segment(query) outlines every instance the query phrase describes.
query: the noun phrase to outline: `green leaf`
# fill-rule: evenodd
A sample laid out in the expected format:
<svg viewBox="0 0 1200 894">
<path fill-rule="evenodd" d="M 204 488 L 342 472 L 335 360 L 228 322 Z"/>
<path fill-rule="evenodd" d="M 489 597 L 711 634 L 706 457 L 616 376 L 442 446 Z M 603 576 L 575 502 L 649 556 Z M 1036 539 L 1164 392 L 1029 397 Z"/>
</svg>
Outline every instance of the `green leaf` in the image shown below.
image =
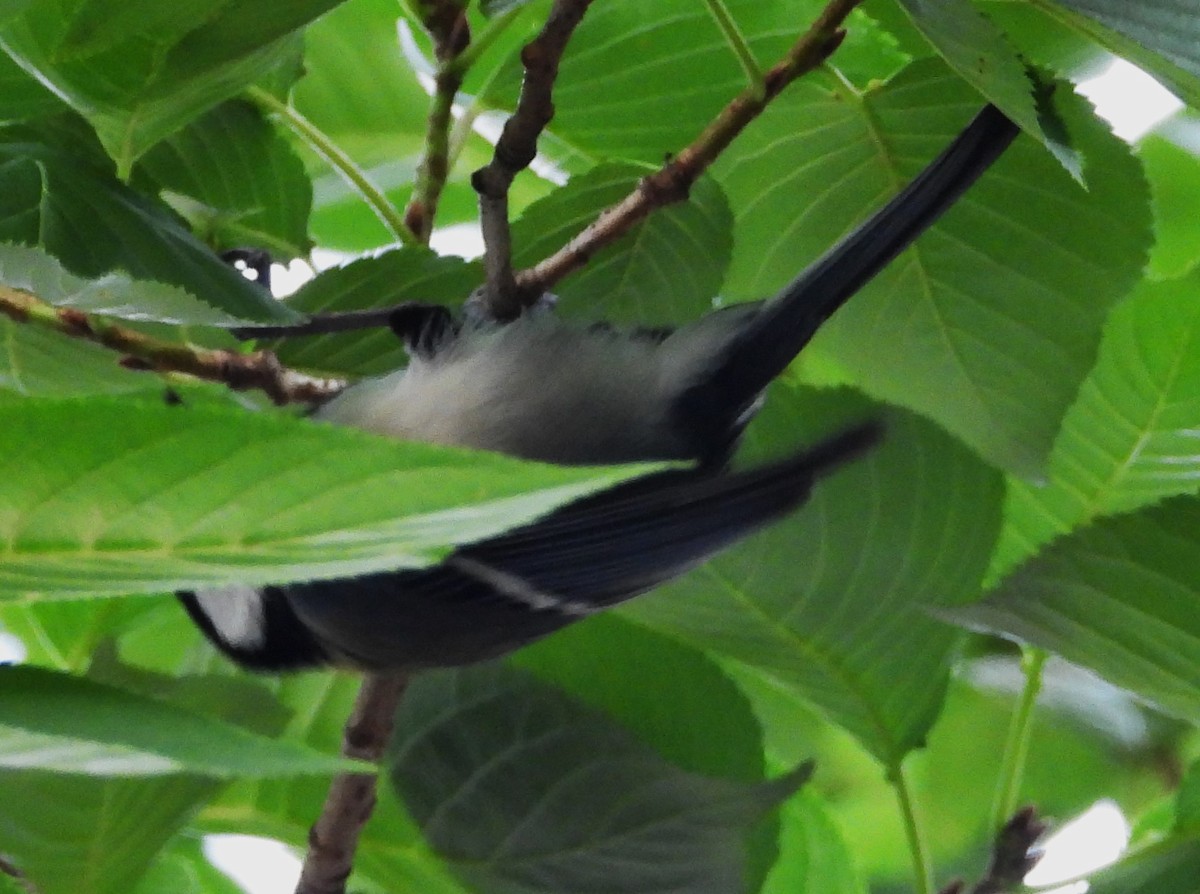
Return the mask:
<svg viewBox="0 0 1200 894">
<path fill-rule="evenodd" d="M 0 45 L 89 121 L 122 174 L 151 146 L 293 55 L 298 46 L 288 35 L 335 5 L 336 0 L 272 0 L 266 3 L 247 0 L 189 0 L 183 3 L 164 4 L 148 0 L 66 0 L 62 3 L 31 5 L 20 17 L 7 21 L 0 30 Z"/>
<path fill-rule="evenodd" d="M 50 601 L 0 601 L 0 626 L 20 639 L 26 648 L 26 660 L 31 663 L 80 672 L 88 668 L 99 644 L 107 637 L 119 636 L 131 625 L 159 606 L 178 612 L 181 607 L 166 599 L 159 601 L 136 599 L 63 599 Z M 170 669 L 175 670 L 187 636 L 187 629 L 181 624 L 171 637 L 159 640 L 164 651 L 169 651 L 176 659 Z"/>
<path fill-rule="evenodd" d="M 38 162 L 29 158 L 9 158 L 0 164 L 0 181 L 6 188 L 0 199 L 0 237 L 17 239 L 36 228 L 38 210 L 45 184 L 45 168 Z"/>
<path fill-rule="evenodd" d="M 783 829 L 781 834 L 782 852 L 779 860 L 761 890 L 763 894 L 796 894 L 800 892 L 819 892 L 823 894 L 866 894 L 866 888 L 855 869 L 855 863 L 838 826 L 821 799 L 806 789 L 790 799 L 781 810 Z"/>
<path fill-rule="evenodd" d="M 1194 106 L 1200 99 L 1200 18 L 1188 4 L 1170 0 L 1141 0 L 1133 4 L 1125 0 L 1056 0 L 1038 5 L 1052 15 L 1153 75 Z"/>
<path fill-rule="evenodd" d="M 406 301 L 430 302 L 456 306 L 464 302 L 483 277 L 480 265 L 451 257 L 440 257 L 421 247 L 407 247 L 377 255 L 358 259 L 344 266 L 323 271 L 289 299 L 289 307 L 306 315 L 390 306 Z M 400 340 L 387 326 L 350 333 L 286 339 L 268 344 L 286 365 L 327 373 L 365 376 L 384 373 L 405 365 L 407 355 Z"/>
<path fill-rule="evenodd" d="M 493 665 L 426 675 L 413 682 L 397 716 L 397 738 L 389 756 L 392 782 L 433 847 L 470 886 L 485 891 L 523 892 L 572 890 L 728 892 L 743 887 L 743 835 L 757 819 L 789 795 L 806 779 L 807 767 L 768 783 L 753 786 L 690 774 L 670 765 L 609 720 L 523 675 Z"/>
<path fill-rule="evenodd" d="M 444 863 L 430 849 L 388 785 L 380 785 L 370 822 L 363 829 L 356 857 L 353 887 L 369 883 L 384 891 L 418 891 L 424 894 L 467 894 L 466 889 L 451 876 Z M 196 826 L 206 832 L 254 833 L 268 835 L 298 847 L 305 847 L 313 818 L 320 811 L 328 790 L 328 781 L 314 777 L 245 781 L 229 787 L 198 817 Z M 341 743 L 345 721 L 355 701 L 360 681 L 351 675 L 322 673 L 290 675 L 277 682 L 277 697 L 294 712 L 285 735 L 317 749 L 336 750 Z"/>
<path fill-rule="evenodd" d="M 1175 806 L 1175 831 L 1180 834 L 1193 833 L 1200 833 L 1200 759 L 1192 763 L 1180 785 Z"/>
<path fill-rule="evenodd" d="M 1097 363 L 1067 414 L 1050 459 L 1048 480 L 1040 486 L 1010 480 L 1005 511 L 1006 522 L 991 573 L 993 579 L 1034 553 L 1048 541 L 1104 515 L 1128 511 L 1175 495 L 1193 493 L 1200 487 L 1200 459 L 1195 448 L 1200 421 L 1200 308 L 1196 300 L 1200 279 L 1200 270 L 1178 281 L 1144 283 L 1130 299 L 1114 309 L 1107 324 Z"/>
<path fill-rule="evenodd" d="M 586 704 L 602 710 L 677 767 L 691 772 L 754 783 L 762 782 L 766 776 L 761 728 L 745 695 L 715 662 L 698 650 L 607 613 L 569 627 L 515 654 L 514 662 Z M 766 821 L 756 828 L 750 841 L 747 890 L 756 890 L 779 855 L 779 823 Z M 809 756 L 803 753 L 788 763 L 793 766 Z"/>
<path fill-rule="evenodd" d="M 1106 519 L 1060 539 L 1009 576 L 981 603 L 948 611 L 948 617 L 1046 647 L 1193 723 L 1200 718 L 1200 569 L 1195 560 L 1200 544 L 1200 499 L 1181 496 L 1160 505 L 1131 514 Z"/>
<path fill-rule="evenodd" d="M 888 767 L 897 765 L 906 752 L 919 745 L 940 709 L 957 636 L 928 615 L 928 606 L 960 603 L 974 598 L 998 531 L 1001 477 L 936 427 L 902 412 L 887 412 L 856 402 L 845 393 L 791 392 L 777 387 L 765 412 L 750 429 L 748 447 L 755 458 L 789 443 L 809 443 L 852 418 L 884 415 L 886 440 L 864 458 L 817 485 L 809 502 L 791 517 L 722 554 L 683 579 L 620 609 L 626 616 L 747 665 L 814 703 Z"/>
<path fill-rule="evenodd" d="M 295 318 L 286 307 L 232 269 L 192 236 L 168 210 L 117 181 L 97 159 L 94 147 L 89 147 L 77 121 L 61 118 L 32 127 L 20 126 L 0 127 L 0 174 L 11 173 L 16 179 L 17 198 L 1 199 L 0 238 L 39 247 L 59 258 L 72 273 L 89 278 L 119 269 L 136 278 L 171 283 L 236 317 L 266 321 L 284 321 Z M 4 181 L 0 179 L 0 195 L 13 195 Z"/>
<path fill-rule="evenodd" d="M 154 860 L 131 894 L 245 894 L 243 889 L 209 862 L 198 839 L 181 835 L 173 840 Z"/>
<path fill-rule="evenodd" d="M 994 464 L 1024 475 L 1039 473 L 1064 413 L 1093 362 L 1105 314 L 1139 277 L 1151 235 L 1144 181 L 1127 148 L 1091 118 L 1060 87 L 1055 97 L 1087 159 L 1090 186 L 1085 192 L 1040 146 L 1022 138 L 937 225 L 851 300 L 824 327 L 808 350 L 808 358 L 832 361 L 852 383 L 876 396 L 929 415 Z M 833 82 L 809 77 L 786 93 L 733 146 L 717 167 L 738 219 L 735 250 L 725 294 L 756 299 L 773 293 L 844 233 L 865 218 L 952 139 L 980 103 L 939 62 L 925 60 L 912 65 L 886 85 L 857 98 Z"/>
<path fill-rule="evenodd" d="M 296 108 L 364 166 L 415 156 L 420 150 L 428 109 L 428 98 L 414 72 L 398 51 L 396 29 L 402 6 L 390 0 L 350 0 L 337 6 L 305 30 L 305 75 L 297 85 L 294 98 Z"/>
<path fill-rule="evenodd" d="M 152 391 L 160 394 L 164 384 L 159 377 L 123 368 L 119 364 L 120 356 L 98 345 L 68 338 L 60 334 L 17 323 L 5 317 L 0 319 L 0 393 L 51 398 L 93 394 L 118 394 Z"/>
<path fill-rule="evenodd" d="M 1123 859 L 1115 865 L 1090 878 L 1088 891 L 1092 894 L 1194 894 L 1197 880 L 1200 876 L 1200 834 L 1168 839 Z"/>
<path fill-rule="evenodd" d="M 165 609 L 185 627 L 192 623 L 173 598 L 150 600 L 131 599 L 105 600 L 109 609 L 110 620 L 107 636 L 92 647 L 87 668 L 87 678 L 91 681 L 159 702 L 164 702 L 189 714 L 215 717 L 273 741 L 278 737 L 289 719 L 291 709 L 280 702 L 270 687 L 272 681 L 265 677 L 233 676 L 223 673 L 180 672 L 181 663 L 177 661 L 168 674 L 125 663 L 121 655 L 130 651 L 128 633 L 153 616 L 156 609 Z M 334 754 L 339 748 L 335 745 L 322 750 L 324 755 Z M 123 611 L 120 603 L 134 603 L 134 611 Z M 174 645 L 185 638 L 177 635 L 171 638 Z M 40 608 L 57 603 L 34 603 Z"/>
<path fill-rule="evenodd" d="M 29 293 L 49 304 L 77 309 L 88 313 L 128 320 L 174 324 L 192 324 L 231 327 L 248 323 L 245 319 L 233 316 L 191 295 L 180 288 L 154 282 L 137 281 L 122 273 L 108 273 L 89 280 L 67 272 L 57 259 L 40 250 L 25 246 L 0 244 L 0 284 Z"/>
<path fill-rule="evenodd" d="M 671 762 L 693 773 L 760 782 L 765 773 L 761 730 L 745 696 L 713 660 L 692 647 L 608 613 L 564 629 L 516 654 L 513 662 L 575 698 L 608 714 Z M 654 666 L 654 674 L 647 678 L 646 667 Z"/>
<path fill-rule="evenodd" d="M 999 107 L 1027 133 L 1041 135 L 1041 127 L 1025 67 L 1004 33 L 967 0 L 900 0 L 900 3 L 946 62 L 961 77 Z"/>
<path fill-rule="evenodd" d="M 0 0 L 0 21 L 8 18 L 21 12 L 33 2 L 33 0 Z"/>
<path fill-rule="evenodd" d="M 43 770 L 92 776 L 149 776 L 191 774 L 221 779 L 286 775 L 331 774 L 361 767 L 354 762 L 316 752 L 294 743 L 261 737 L 233 725 L 93 681 L 30 666 L 0 666 L 0 692 L 5 708 L 0 728 L 0 767 L 12 770 Z"/>
<path fill-rule="evenodd" d="M 254 582 L 342 575 L 429 563 L 449 545 L 477 539 L 544 513 L 558 504 L 641 471 L 644 466 L 607 470 L 542 466 L 492 454 L 398 442 L 348 429 L 226 407 L 96 399 L 88 402 L 27 400 L 0 410 L 0 592 L 70 594 L 149 592 L 223 582 Z"/>
<path fill-rule="evenodd" d="M 873 83 L 888 80 L 912 61 L 915 53 L 903 44 L 892 29 L 880 23 L 875 10 L 865 11 L 865 7 L 857 7 L 846 20 L 845 35 L 835 54 L 825 63 L 859 88 L 867 88 Z M 915 55 L 924 55 L 927 51 L 926 42 L 918 37 Z"/>
<path fill-rule="evenodd" d="M 0 772 L 0 799 L 6 805 L 20 805 L 20 809 L 0 810 L 0 851 L 9 854 L 41 894 L 126 894 L 135 886 L 165 843 L 186 823 L 191 815 L 220 787 L 217 781 L 209 778 L 186 776 L 150 779 L 108 779 L 25 770 Z"/>
<path fill-rule="evenodd" d="M 1150 256 L 1148 273 L 1159 278 L 1173 278 L 1181 276 L 1200 262 L 1200 221 L 1193 212 L 1200 203 L 1200 173 L 1197 169 L 1197 155 L 1189 143 L 1200 128 L 1200 120 L 1193 115 L 1179 114 L 1142 138 L 1137 145 L 1138 156 L 1145 168 L 1152 190 L 1156 240 Z"/>
<path fill-rule="evenodd" d="M 304 75 L 292 95 L 295 107 L 355 160 L 398 208 L 407 205 L 425 138 L 428 98 L 414 71 L 397 47 L 397 16 L 406 15 L 406 5 L 390 0 L 348 0 L 311 24 L 305 31 Z M 394 244 L 395 238 L 338 175 L 310 154 L 314 183 L 314 208 L 310 229 L 320 245 L 346 251 L 360 251 Z M 477 221 L 477 195 L 469 184 L 469 174 L 491 160 L 492 148 L 481 136 L 469 131 L 460 155 L 456 158 L 439 205 L 437 226 Z M 530 175 L 516 179 L 509 197 L 514 212 L 548 189 L 546 182 Z M 497 47 L 468 72 L 467 93 L 477 93 L 470 80 L 491 73 L 490 62 Z M 501 40 L 519 38 L 521 29 L 511 26 Z M 398 25 L 407 30 L 406 19 Z"/>
<path fill-rule="evenodd" d="M 163 188 L 200 204 L 194 211 L 194 224 L 207 233 L 210 241 L 222 248 L 261 246 L 286 259 L 305 253 L 308 248 L 307 226 L 313 187 L 296 152 L 253 106 L 233 100 L 220 105 L 153 148 L 138 165 Z"/>
<path fill-rule="evenodd" d="M 56 113 L 65 109 L 62 101 L 26 72 L 0 47 L 0 121 L 18 121 Z"/>
<path fill-rule="evenodd" d="M 745 73 L 704 4 L 686 0 L 659 0 L 653 3 L 617 3 L 593 4 L 573 35 L 555 85 L 555 116 L 550 129 L 570 146 L 595 158 L 636 160 L 658 166 L 664 157 L 688 145 L 730 100 L 746 87 Z M 824 4 L 813 0 L 725 0 L 725 4 L 747 41 L 753 56 L 764 70 L 776 63 L 817 16 Z"/>
<path fill-rule="evenodd" d="M 1111 63 L 1113 56 L 1084 34 L 1070 27 L 1048 13 L 1046 9 L 1054 9 L 1051 4 L 1013 3 L 992 0 L 981 4 L 987 14 L 1004 32 L 1007 38 L 1017 49 L 1022 58 L 1064 80 L 1077 83 L 1099 73 Z M 875 0 L 868 0 L 869 7 L 877 11 Z M 884 23 L 890 27 L 892 19 L 883 16 Z"/>
<path fill-rule="evenodd" d="M 216 778 L 176 774 L 164 777 L 108 778 L 28 770 L 0 771 L 0 802 L 23 805 L 21 811 L 0 810 L 0 851 L 16 857 L 44 894 L 88 892 L 126 894 L 144 874 L 151 883 L 164 860 L 174 864 L 186 843 L 177 838 L 164 855 L 158 851 L 223 784 Z M 123 687 L 170 700 L 173 710 L 198 711 L 233 722 L 273 738 L 280 733 L 285 716 L 276 700 L 264 692 L 264 684 L 243 678 L 189 677 L 173 679 L 116 666 L 104 647 L 100 649 L 91 669 L 107 681 L 120 680 Z M 257 785 L 307 785 L 323 792 L 329 782 L 325 775 L 262 780 Z M 312 753 L 336 753 L 340 739 L 332 736 L 318 745 L 309 744 Z M 172 613 L 183 621 L 179 607 L 171 604 Z M 172 634 L 168 644 L 178 647 L 180 639 Z M 320 806 L 319 799 L 312 807 L 308 821 Z M 39 610 L 61 607 L 42 603 Z M 202 888 L 205 894 L 223 888 Z M 308 705 L 289 705 L 292 711 Z M 189 889 L 171 888 L 172 894 Z M 70 608 L 91 608 L 82 604 Z"/>
<path fill-rule="evenodd" d="M 693 186 L 688 202 L 666 206 L 616 242 L 598 251 L 584 268 L 554 288 L 566 313 L 579 317 L 635 321 L 643 325 L 676 324 L 711 310 L 730 257 L 732 218 L 721 189 L 711 178 L 703 177 Z M 628 165 L 600 165 L 530 206 L 513 225 L 514 267 L 532 266 L 568 242 L 603 210 L 635 190 L 646 170 Z"/>
</svg>

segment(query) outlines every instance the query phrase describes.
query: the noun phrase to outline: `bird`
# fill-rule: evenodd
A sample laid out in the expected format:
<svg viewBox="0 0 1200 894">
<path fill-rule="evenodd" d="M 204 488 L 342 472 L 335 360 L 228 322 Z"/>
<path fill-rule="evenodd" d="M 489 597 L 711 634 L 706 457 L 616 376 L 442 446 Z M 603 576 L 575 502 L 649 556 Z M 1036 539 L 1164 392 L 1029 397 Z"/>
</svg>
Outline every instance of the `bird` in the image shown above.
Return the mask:
<svg viewBox="0 0 1200 894">
<path fill-rule="evenodd" d="M 727 306 L 677 328 L 644 329 L 565 321 L 543 303 L 504 323 L 434 305 L 408 305 L 393 312 L 389 323 L 410 353 L 407 367 L 351 385 L 313 412 L 314 420 L 411 440 L 485 450 L 564 466 L 659 461 L 687 462 L 688 466 L 654 471 L 577 500 L 501 534 L 460 546 L 433 566 L 262 587 L 238 584 L 177 594 L 193 621 L 216 647 L 247 669 L 277 672 L 332 665 L 374 672 L 457 666 L 503 656 L 570 623 L 659 587 L 804 504 L 815 482 L 863 454 L 882 437 L 878 423 L 862 423 L 791 456 L 756 468 L 729 470 L 729 461 L 771 382 L 781 374 L 832 314 L 951 207 L 1006 150 L 1020 130 L 1001 110 L 988 104 L 944 150 L 901 191 L 767 301 Z"/>
</svg>

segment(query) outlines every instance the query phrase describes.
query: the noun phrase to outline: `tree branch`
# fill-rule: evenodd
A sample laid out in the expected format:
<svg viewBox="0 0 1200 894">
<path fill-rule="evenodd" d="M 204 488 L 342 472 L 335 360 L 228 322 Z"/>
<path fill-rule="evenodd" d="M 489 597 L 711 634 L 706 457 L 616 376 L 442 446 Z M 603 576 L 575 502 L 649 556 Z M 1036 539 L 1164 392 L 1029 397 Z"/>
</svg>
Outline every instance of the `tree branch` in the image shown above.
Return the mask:
<svg viewBox="0 0 1200 894">
<path fill-rule="evenodd" d="M 98 344 L 123 355 L 122 364 L 132 369 L 185 373 L 200 379 L 221 383 L 235 390 L 262 390 L 276 405 L 319 402 L 339 392 L 345 385 L 340 381 L 315 379 L 284 367 L 272 352 L 260 351 L 246 354 L 165 341 L 72 308 L 53 306 L 24 291 L 0 285 L 0 313 L 18 322 Z"/>
<path fill-rule="evenodd" d="M 541 33 L 522 49 L 521 58 L 526 72 L 517 107 L 505 124 L 490 163 L 473 174 L 472 184 L 480 198 L 481 226 L 486 249 L 484 258 L 487 281 L 484 299 L 491 316 L 500 320 L 511 319 L 532 302 L 518 293 L 511 265 L 511 241 L 508 212 L 508 193 L 513 179 L 534 160 L 539 136 L 554 115 L 552 92 L 562 55 L 569 40 L 592 0 L 555 0 Z"/>
<path fill-rule="evenodd" d="M 361 831 L 374 808 L 378 778 L 377 774 L 360 774 L 346 773 L 334 778 L 321 813 L 309 833 L 309 845 L 295 894 L 343 894 L 351 870 Z M 344 732 L 342 755 L 377 763 L 382 756 L 392 733 L 395 712 L 408 682 L 405 675 L 379 675 L 365 677 Z"/>
<path fill-rule="evenodd" d="M 752 121 L 794 80 L 823 64 L 843 39 L 842 23 L 862 0 L 831 0 L 809 29 L 765 75 L 762 87 L 751 85 L 732 100 L 692 143 L 667 162 L 656 172 L 643 179 L 635 190 L 620 202 L 602 212 L 596 220 L 554 254 L 532 267 L 515 273 L 515 290 L 522 306 L 527 306 L 541 294 L 572 272 L 586 264 L 595 252 L 624 235 L 656 209 L 687 198 L 692 184 L 719 156 L 742 130 Z"/>
<path fill-rule="evenodd" d="M 449 174 L 449 133 L 452 121 L 453 103 L 462 84 L 465 68 L 457 64 L 459 57 L 469 46 L 471 37 L 465 11 L 465 5 L 457 0 L 425 0 L 417 5 L 423 24 L 434 40 L 436 57 L 439 63 L 426 131 L 425 148 L 417 169 L 413 192 L 404 215 L 405 223 L 423 244 L 428 244 L 441 195 Z"/>
<path fill-rule="evenodd" d="M 1022 809 L 1009 819 L 996 835 L 986 875 L 970 889 L 970 894 L 1001 894 L 1018 889 L 1024 877 L 1034 868 L 1042 854 L 1035 848 L 1037 841 L 1046 833 L 1047 824 L 1038 818 L 1035 808 L 1030 806 Z M 962 881 L 955 881 L 942 888 L 939 894 L 962 894 L 966 890 Z"/>
<path fill-rule="evenodd" d="M 389 326 L 392 316 L 398 311 L 424 303 L 413 301 L 406 301 L 391 306 L 314 314 L 299 323 L 251 325 L 229 329 L 238 339 L 260 339 L 342 333 Z"/>
</svg>

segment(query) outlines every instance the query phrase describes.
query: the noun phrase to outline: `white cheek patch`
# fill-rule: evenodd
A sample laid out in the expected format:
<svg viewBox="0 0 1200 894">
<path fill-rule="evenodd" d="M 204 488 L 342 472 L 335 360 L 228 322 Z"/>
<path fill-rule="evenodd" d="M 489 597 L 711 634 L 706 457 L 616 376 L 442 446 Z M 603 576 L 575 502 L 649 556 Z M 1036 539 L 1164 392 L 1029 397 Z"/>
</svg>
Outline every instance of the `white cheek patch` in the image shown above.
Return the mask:
<svg viewBox="0 0 1200 894">
<path fill-rule="evenodd" d="M 207 616 L 219 638 L 231 647 L 241 649 L 257 649 L 265 643 L 265 625 L 262 594 L 255 588 L 247 585 L 231 585 L 219 588 L 195 591 L 195 600 L 201 611 Z"/>
</svg>

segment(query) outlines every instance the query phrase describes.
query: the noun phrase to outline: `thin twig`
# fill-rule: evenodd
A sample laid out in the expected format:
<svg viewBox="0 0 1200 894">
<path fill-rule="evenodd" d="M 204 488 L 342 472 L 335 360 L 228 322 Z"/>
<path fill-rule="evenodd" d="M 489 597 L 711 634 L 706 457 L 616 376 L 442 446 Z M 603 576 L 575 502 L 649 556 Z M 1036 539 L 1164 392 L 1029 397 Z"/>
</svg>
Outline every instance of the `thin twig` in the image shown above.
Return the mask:
<svg viewBox="0 0 1200 894">
<path fill-rule="evenodd" d="M 471 41 L 471 37 L 465 11 L 466 3 L 461 0 L 418 0 L 414 5 L 423 26 L 434 40 L 436 57 L 440 62 L 445 63 L 450 61 L 466 50 Z"/>
<path fill-rule="evenodd" d="M 398 311 L 422 302 L 407 301 L 387 307 L 314 314 L 302 322 L 291 324 L 264 324 L 233 328 L 229 331 L 240 339 L 260 339 L 341 333 L 389 326 L 392 316 Z"/>
<path fill-rule="evenodd" d="M 623 236 L 657 208 L 686 199 L 691 186 L 747 125 L 756 118 L 779 93 L 794 80 L 821 65 L 843 40 L 844 33 L 841 29 L 844 20 L 862 0 L 831 0 L 810 28 L 766 74 L 762 92 L 755 86 L 748 87 L 732 100 L 693 142 L 656 172 L 643 179 L 626 198 L 602 212 L 595 221 L 554 254 L 532 267 L 515 273 L 515 290 L 521 305 L 526 306 L 564 277 L 585 264 L 601 248 Z"/>
<path fill-rule="evenodd" d="M 164 341 L 76 309 L 50 305 L 30 293 L 0 285 L 0 313 L 18 322 L 99 344 L 122 355 L 121 363 L 129 368 L 151 371 L 184 373 L 205 380 L 221 383 L 236 390 L 260 389 L 277 404 L 320 402 L 339 392 L 345 385 L 340 381 L 315 379 L 284 367 L 272 353 L 263 351 L 244 354 L 226 350 L 208 349 L 186 344 Z"/>
<path fill-rule="evenodd" d="M 404 214 L 405 223 L 422 244 L 428 244 L 441 195 L 449 174 L 449 143 L 448 136 L 453 119 L 453 103 L 462 84 L 465 68 L 456 64 L 458 57 L 470 46 L 470 33 L 464 6 L 452 0 L 425 0 L 417 5 L 423 25 L 433 38 L 438 67 L 426 130 L 425 147 L 417 169 L 413 192 Z"/>
<path fill-rule="evenodd" d="M 378 778 L 376 774 L 346 773 L 334 778 L 320 815 L 310 831 L 308 848 L 295 894 L 343 894 L 352 866 L 362 828 L 374 809 Z M 342 751 L 343 756 L 374 762 L 381 758 L 391 735 L 396 710 L 407 684 L 405 675 L 369 675 L 363 682 L 350 717 L 345 726 Z"/>
<path fill-rule="evenodd" d="M 555 0 L 541 32 L 523 48 L 521 55 L 525 75 L 516 109 L 505 124 L 490 163 L 473 174 L 472 184 L 480 198 L 481 227 L 485 245 L 485 266 L 487 285 L 484 299 L 491 316 L 497 319 L 512 319 L 529 303 L 518 294 L 511 264 L 511 242 L 508 213 L 508 191 L 515 176 L 532 162 L 536 155 L 538 138 L 554 115 L 552 91 L 561 58 L 569 40 L 592 0 Z"/>
</svg>

